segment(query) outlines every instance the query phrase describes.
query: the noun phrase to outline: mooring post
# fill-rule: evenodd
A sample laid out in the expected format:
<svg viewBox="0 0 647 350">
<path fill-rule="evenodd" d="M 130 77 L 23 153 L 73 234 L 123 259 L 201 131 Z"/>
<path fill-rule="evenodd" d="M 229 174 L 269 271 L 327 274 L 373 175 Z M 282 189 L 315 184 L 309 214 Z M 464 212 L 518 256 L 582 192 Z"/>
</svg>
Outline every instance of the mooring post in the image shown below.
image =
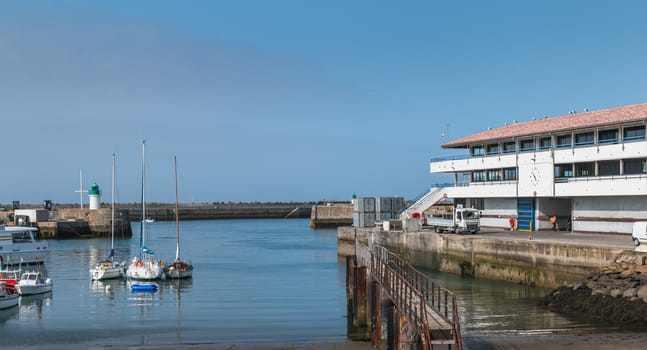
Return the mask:
<svg viewBox="0 0 647 350">
<path fill-rule="evenodd" d="M 367 267 L 363 266 L 356 266 L 355 277 L 356 282 L 355 287 L 355 300 L 356 324 L 358 335 L 364 340 L 370 340 L 370 336 L 369 331 L 370 327 L 368 313 L 368 307 L 367 278 L 368 278 L 367 271 Z"/>
<path fill-rule="evenodd" d="M 346 256 L 346 282 L 347 304 L 347 334 L 348 338 L 353 340 L 357 339 L 357 330 L 355 326 L 355 260 L 355 256 Z"/>
<path fill-rule="evenodd" d="M 399 349 L 399 341 L 400 317 L 398 312 L 394 304 L 391 300 L 385 300 L 384 305 L 387 322 L 387 349 Z"/>
<path fill-rule="evenodd" d="M 381 346 L 382 336 L 382 297 L 381 288 L 377 281 L 371 279 L 370 296 L 370 310 L 369 310 L 371 322 L 371 342 L 372 346 L 377 347 Z"/>
</svg>

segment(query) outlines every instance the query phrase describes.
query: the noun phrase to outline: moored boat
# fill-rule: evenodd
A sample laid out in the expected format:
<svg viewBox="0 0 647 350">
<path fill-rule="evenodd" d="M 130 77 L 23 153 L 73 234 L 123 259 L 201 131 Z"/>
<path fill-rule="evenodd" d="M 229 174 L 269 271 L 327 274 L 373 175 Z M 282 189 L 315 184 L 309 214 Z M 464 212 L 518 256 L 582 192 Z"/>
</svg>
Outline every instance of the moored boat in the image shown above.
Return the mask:
<svg viewBox="0 0 647 350">
<path fill-rule="evenodd" d="M 154 292 L 158 290 L 158 285 L 154 283 L 148 283 L 144 282 L 142 283 L 131 283 L 130 286 L 132 292 Z"/>
<path fill-rule="evenodd" d="M 38 229 L 34 227 L 10 226 L 0 225 L 0 262 L 5 265 L 31 264 L 44 263 L 44 259 L 47 252 L 48 245 L 47 241 L 35 239 Z"/>
<path fill-rule="evenodd" d="M 5 281 L 0 281 L 0 309 L 6 309 L 12 307 L 17 306 L 19 302 L 19 295 L 12 286 L 7 285 Z"/>
<path fill-rule="evenodd" d="M 139 255 L 133 258 L 126 271 L 127 278 L 133 280 L 157 280 L 164 277 L 164 265 L 162 261 L 156 259 L 154 252 L 145 246 L 146 229 L 145 190 L 145 140 L 142 144 L 142 187 L 141 191 L 142 209 L 142 219 L 140 223 L 140 236 Z"/>
<path fill-rule="evenodd" d="M 193 266 L 189 261 L 188 263 L 181 260 L 180 256 L 179 223 L 179 206 L 177 172 L 177 161 L 175 156 L 174 158 L 174 167 L 175 187 L 176 197 L 175 210 L 176 232 L 176 254 L 174 262 L 166 266 L 164 270 L 166 278 L 179 279 L 192 278 Z"/>
<path fill-rule="evenodd" d="M 30 295 L 46 293 L 52 291 L 53 283 L 50 278 L 44 279 L 41 271 L 27 271 L 22 274 L 19 281 L 16 285 L 16 289 L 19 295 Z"/>
<path fill-rule="evenodd" d="M 97 263 L 90 269 L 90 275 L 93 280 L 99 280 L 119 278 L 123 278 L 125 274 L 125 263 L 115 262 L 114 251 L 115 209 L 114 195 L 115 187 L 115 155 L 113 152 L 112 159 L 112 179 L 111 214 L 111 248 L 107 259 Z"/>
<path fill-rule="evenodd" d="M 2 269 L 4 270 L 0 270 L 0 282 L 4 282 L 8 285 L 15 286 L 20 279 L 20 278 L 22 271 L 21 269 Z"/>
</svg>

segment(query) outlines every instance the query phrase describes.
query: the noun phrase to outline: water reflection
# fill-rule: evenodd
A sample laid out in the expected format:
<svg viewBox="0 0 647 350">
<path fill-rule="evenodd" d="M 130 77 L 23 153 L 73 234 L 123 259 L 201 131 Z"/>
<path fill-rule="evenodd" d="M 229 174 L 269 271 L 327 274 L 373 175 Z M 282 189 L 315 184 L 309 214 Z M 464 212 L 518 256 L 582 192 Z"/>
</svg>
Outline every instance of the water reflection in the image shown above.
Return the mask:
<svg viewBox="0 0 647 350">
<path fill-rule="evenodd" d="M 35 295 L 21 296 L 19 302 L 19 309 L 21 319 L 42 319 L 43 311 L 43 307 L 50 307 L 52 303 L 52 298 L 53 292 L 51 291 L 49 292 Z"/>
<path fill-rule="evenodd" d="M 4 323 L 18 316 L 19 311 L 19 307 L 14 306 L 9 308 L 0 310 L 0 323 Z"/>
<path fill-rule="evenodd" d="M 538 305 L 538 301 L 550 291 L 546 289 L 504 282 L 480 279 L 421 269 L 427 275 L 443 284 L 455 293 L 460 314 L 461 328 L 464 334 L 475 335 L 508 334 L 524 334 L 567 333 L 575 330 L 584 331 L 614 330 L 618 328 L 609 322 L 573 317 L 562 314 L 555 313 Z"/>
</svg>

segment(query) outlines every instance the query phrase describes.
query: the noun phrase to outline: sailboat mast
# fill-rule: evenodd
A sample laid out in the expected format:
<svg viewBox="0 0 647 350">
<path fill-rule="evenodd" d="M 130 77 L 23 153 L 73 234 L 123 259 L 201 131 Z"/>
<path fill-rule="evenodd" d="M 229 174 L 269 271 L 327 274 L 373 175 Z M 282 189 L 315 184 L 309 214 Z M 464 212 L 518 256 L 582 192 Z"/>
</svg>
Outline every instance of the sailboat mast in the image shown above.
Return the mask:
<svg viewBox="0 0 647 350">
<path fill-rule="evenodd" d="M 142 213 L 141 214 L 140 237 L 140 255 L 141 253 L 141 249 L 145 243 L 144 235 L 145 237 L 145 220 L 146 216 L 145 207 L 145 183 L 144 185 L 145 178 L 145 139 L 142 142 L 142 178 L 141 182 L 142 186 L 141 191 Z"/>
<path fill-rule="evenodd" d="M 114 248 L 114 239 L 115 217 L 115 204 L 114 200 L 115 194 L 115 155 L 113 152 L 112 157 L 112 182 L 111 187 L 112 185 L 111 196 L 111 250 L 110 254 L 113 254 Z"/>
<path fill-rule="evenodd" d="M 176 231 L 176 261 L 179 261 L 180 257 L 180 253 L 179 232 L 179 201 L 178 190 L 177 167 L 177 163 L 176 156 L 174 156 L 174 166 L 175 188 L 175 194 L 176 198 L 175 209 Z"/>
</svg>

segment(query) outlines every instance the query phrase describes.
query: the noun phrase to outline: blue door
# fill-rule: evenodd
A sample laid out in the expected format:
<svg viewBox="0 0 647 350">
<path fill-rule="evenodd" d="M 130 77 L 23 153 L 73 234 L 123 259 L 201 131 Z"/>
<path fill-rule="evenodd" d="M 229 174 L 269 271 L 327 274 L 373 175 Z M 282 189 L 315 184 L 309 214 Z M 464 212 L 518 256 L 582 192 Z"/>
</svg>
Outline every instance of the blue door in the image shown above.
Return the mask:
<svg viewBox="0 0 647 350">
<path fill-rule="evenodd" d="M 534 198 L 517 198 L 517 230 L 533 231 L 536 229 L 534 224 L 535 220 L 535 202 Z"/>
</svg>

